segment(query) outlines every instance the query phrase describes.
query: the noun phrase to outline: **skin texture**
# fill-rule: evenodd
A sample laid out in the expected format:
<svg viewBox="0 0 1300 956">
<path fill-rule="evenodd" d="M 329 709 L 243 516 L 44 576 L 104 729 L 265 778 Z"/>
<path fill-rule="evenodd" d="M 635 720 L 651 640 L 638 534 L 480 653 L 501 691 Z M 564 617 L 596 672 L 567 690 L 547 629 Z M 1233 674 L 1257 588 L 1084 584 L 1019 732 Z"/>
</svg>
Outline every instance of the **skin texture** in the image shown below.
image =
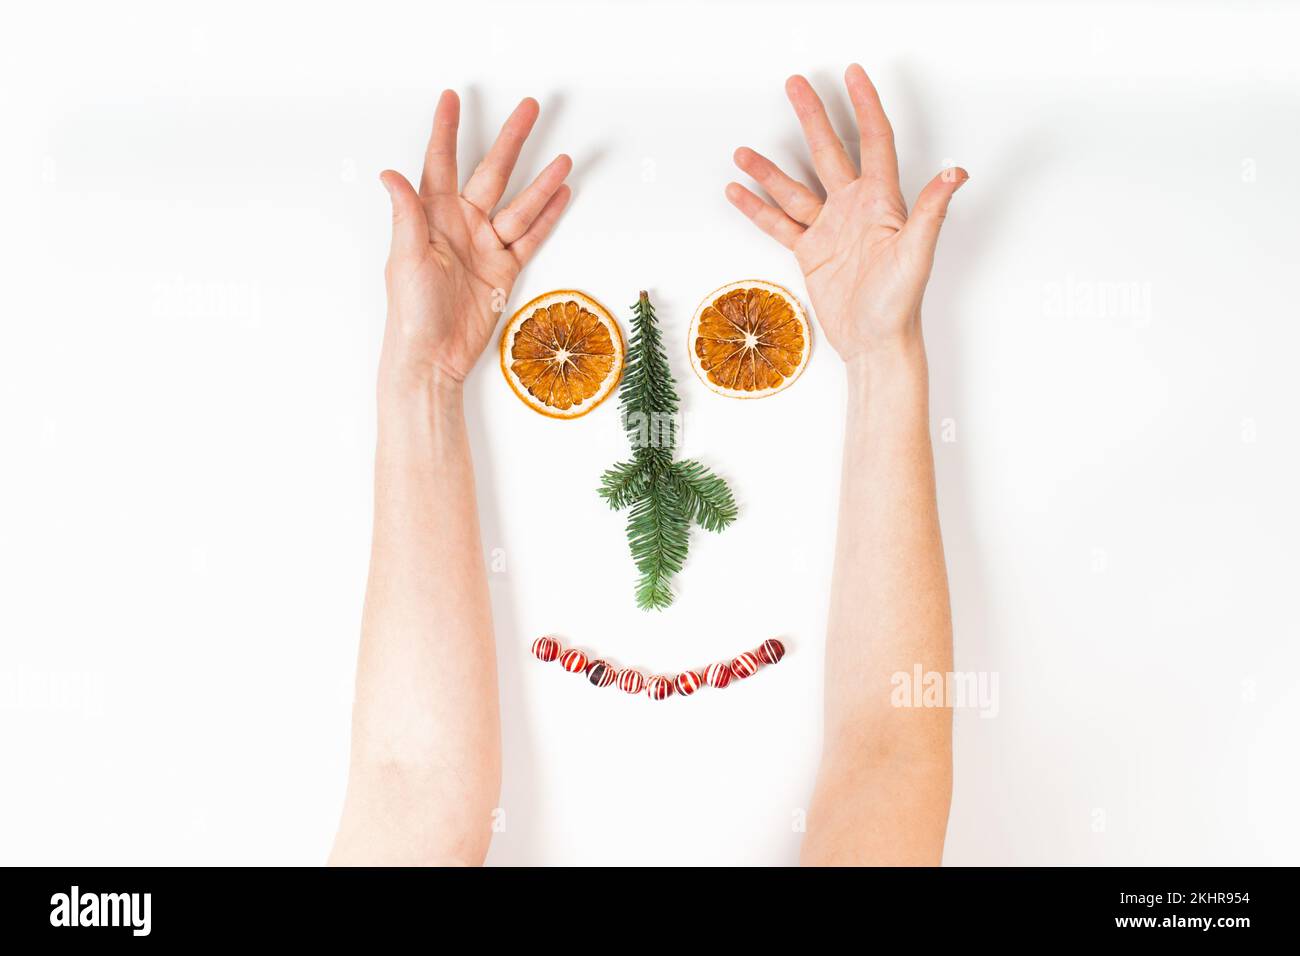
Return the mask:
<svg viewBox="0 0 1300 956">
<path fill-rule="evenodd" d="M 459 193 L 455 154 L 460 101 L 448 90 L 439 99 L 418 193 L 402 175 L 388 170 L 380 177 L 393 202 L 392 244 L 386 271 L 388 310 L 379 374 L 373 542 L 357 672 L 349 782 L 342 818 L 330 859 L 333 864 L 482 864 L 500 791 L 500 733 L 494 639 L 462 397 L 463 380 L 486 345 L 518 273 L 544 241 L 569 199 L 570 158 L 560 155 L 510 202 L 494 214 L 521 148 L 539 113 L 536 101 L 527 98 L 513 111 L 492 148 Z"/>
<path fill-rule="evenodd" d="M 873 84 L 856 64 L 844 75 L 860 134 L 861 170 L 855 168 L 835 133 L 819 98 L 804 77 L 791 77 L 786 86 L 826 195 L 825 200 L 749 148 L 738 149 L 734 161 L 776 201 L 771 205 L 735 182 L 727 186 L 728 199 L 757 225 L 795 253 L 823 333 L 847 365 L 848 393 L 840 509 L 826 651 L 825 738 L 801 855 L 804 864 L 922 865 L 940 863 L 951 794 L 951 711 L 947 708 L 893 707 L 891 675 L 921 665 L 923 672 L 952 670 L 951 618 L 937 510 L 928 416 L 928 386 L 920 307 L 950 196 L 969 178 L 963 169 L 945 170 L 926 186 L 909 214 L 900 194 L 893 134 Z"/>
</svg>

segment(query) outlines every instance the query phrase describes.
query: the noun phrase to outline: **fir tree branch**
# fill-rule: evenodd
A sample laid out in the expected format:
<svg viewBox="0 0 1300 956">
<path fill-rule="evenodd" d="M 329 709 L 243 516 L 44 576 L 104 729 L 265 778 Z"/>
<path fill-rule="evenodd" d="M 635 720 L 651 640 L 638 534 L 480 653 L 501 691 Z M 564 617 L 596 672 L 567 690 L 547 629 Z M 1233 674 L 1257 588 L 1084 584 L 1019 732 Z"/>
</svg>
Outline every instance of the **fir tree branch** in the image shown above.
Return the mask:
<svg viewBox="0 0 1300 956">
<path fill-rule="evenodd" d="M 674 597 L 670 584 L 671 577 L 683 568 L 688 549 L 689 535 L 689 518 L 683 514 L 668 482 L 657 477 L 648 484 L 644 497 L 635 504 L 630 514 L 627 529 L 633 559 L 641 576 L 636 589 L 637 605 L 644 609 L 661 609 L 671 604 Z"/>
<path fill-rule="evenodd" d="M 637 499 L 642 493 L 648 477 L 647 470 L 640 462 L 634 460 L 617 464 L 603 474 L 598 492 L 607 502 L 612 510 L 621 510 Z"/>
<path fill-rule="evenodd" d="M 721 530 L 736 520 L 737 508 L 727 483 L 696 461 L 673 462 L 676 447 L 679 403 L 655 314 L 645 291 L 633 309 L 632 332 L 619 396 L 622 423 L 633 450 L 632 460 L 616 464 L 602 475 L 599 495 L 616 511 L 630 506 L 627 531 L 631 554 L 640 576 L 636 588 L 637 605 L 644 609 L 661 609 L 673 603 L 672 577 L 683 569 L 688 552 L 690 525 L 694 522 L 713 532 Z"/>
<path fill-rule="evenodd" d="M 633 307 L 633 331 L 619 395 L 624 427 L 634 450 L 655 448 L 667 451 L 669 460 L 675 444 L 678 403 L 674 380 L 668 365 L 654 311 L 646 293 L 642 292 L 638 302 Z"/>
<path fill-rule="evenodd" d="M 727 484 L 698 461 L 688 460 L 673 464 L 670 474 L 671 480 L 680 500 L 683 512 L 707 530 L 715 532 L 723 530 L 736 519 L 738 512 L 733 496 Z"/>
</svg>

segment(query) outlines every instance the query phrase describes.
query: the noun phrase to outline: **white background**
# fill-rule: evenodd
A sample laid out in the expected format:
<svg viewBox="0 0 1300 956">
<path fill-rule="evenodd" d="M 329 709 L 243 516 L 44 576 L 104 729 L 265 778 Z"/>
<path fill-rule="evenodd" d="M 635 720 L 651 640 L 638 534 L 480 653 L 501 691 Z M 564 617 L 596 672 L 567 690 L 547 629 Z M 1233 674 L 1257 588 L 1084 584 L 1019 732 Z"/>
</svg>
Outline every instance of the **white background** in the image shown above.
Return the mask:
<svg viewBox="0 0 1300 956">
<path fill-rule="evenodd" d="M 709 394 L 685 364 L 685 326 L 700 297 L 721 283 L 755 275 L 803 290 L 790 256 L 725 203 L 733 148 L 745 143 L 808 170 L 781 84 L 791 71 L 807 72 L 850 133 L 840 73 L 854 59 L 873 73 L 896 127 L 906 196 L 953 160 L 973 173 L 952 207 L 926 304 L 937 464 L 960 668 L 998 675 L 998 715 L 957 714 L 955 792 L 945 860 L 953 864 L 1297 863 L 1296 466 L 1298 72 L 1294 52 L 1300 16 L 1260 4 L 847 4 L 421 4 L 61 6 L 8 15 L 0 65 L 3 453 L 0 519 L 0 863 L 320 863 L 332 839 L 345 782 L 351 685 L 369 537 L 373 401 L 389 211 L 375 175 L 389 164 L 415 176 L 438 90 L 455 85 L 463 94 L 462 164 L 476 160 L 519 97 L 536 95 L 543 109 L 519 179 L 563 149 L 575 158 L 575 199 L 553 239 L 519 281 L 513 305 L 552 288 L 582 287 L 623 319 L 641 287 L 653 293 L 688 416 L 685 448 L 731 480 L 743 514 L 724 535 L 696 534 L 676 606 L 656 616 L 635 609 L 623 524 L 594 494 L 600 472 L 626 453 L 613 401 L 575 423 L 542 419 L 510 394 L 489 350 L 467 394 L 499 646 L 506 763 L 495 863 L 793 863 L 819 746 L 823 638 L 841 442 L 843 370 L 817 331 L 809 369 L 788 393 L 754 403 Z M 702 664 L 783 635 L 788 659 L 742 685 L 658 704 L 602 690 L 528 657 L 528 642 L 544 631 L 649 672 Z"/>
</svg>

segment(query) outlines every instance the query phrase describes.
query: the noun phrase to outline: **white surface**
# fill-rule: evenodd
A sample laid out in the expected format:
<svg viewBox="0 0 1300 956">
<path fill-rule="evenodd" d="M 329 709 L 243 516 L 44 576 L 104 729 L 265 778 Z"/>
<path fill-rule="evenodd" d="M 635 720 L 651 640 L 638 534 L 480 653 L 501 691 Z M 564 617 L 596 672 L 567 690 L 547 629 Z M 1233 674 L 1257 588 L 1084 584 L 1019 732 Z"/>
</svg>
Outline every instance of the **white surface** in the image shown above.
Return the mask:
<svg viewBox="0 0 1300 956">
<path fill-rule="evenodd" d="M 806 71 L 849 130 L 839 74 L 855 58 L 874 74 L 896 126 L 907 197 L 952 159 L 974 176 L 955 200 L 926 304 L 936 437 L 949 418 L 956 440 L 935 446 L 961 668 L 999 674 L 1000 714 L 958 716 L 956 788 L 946 858 L 949 863 L 1296 863 L 1297 558 L 1296 403 L 1297 14 L 1261 5 L 763 5 L 413 5 L 212 5 L 200 14 L 162 3 L 132 12 L 87 4 L 16 15 L 0 63 L 6 113 L 0 136 L 3 278 L 0 665 L 0 863 L 316 863 L 326 855 L 343 794 L 352 672 L 369 537 L 373 378 L 382 320 L 388 209 L 375 175 L 388 164 L 415 175 L 437 91 L 454 84 L 465 96 L 462 156 L 477 156 L 519 96 L 538 96 L 544 116 L 524 158 L 528 176 L 560 149 L 575 157 L 575 203 L 511 300 L 576 285 L 622 318 L 643 286 L 657 304 L 689 418 L 685 446 L 732 480 L 743 515 L 724 535 L 696 534 L 677 605 L 659 616 L 636 610 L 622 524 L 595 496 L 599 473 L 625 453 L 613 401 L 577 423 L 543 420 L 510 394 L 489 351 L 467 390 L 487 548 L 505 569 L 492 574 L 505 722 L 505 823 L 489 858 L 496 863 L 792 863 L 818 749 L 822 641 L 837 487 L 843 382 L 839 362 L 816 330 L 810 367 L 790 391 L 763 402 L 726 401 L 703 390 L 685 362 L 685 326 L 700 296 L 728 280 L 757 275 L 803 291 L 791 257 L 737 215 L 722 197 L 737 144 L 807 167 L 781 81 Z M 651 671 L 704 663 L 782 634 L 792 647 L 786 662 L 737 687 L 660 705 L 593 688 L 526 655 L 530 640 L 543 631 Z"/>
</svg>

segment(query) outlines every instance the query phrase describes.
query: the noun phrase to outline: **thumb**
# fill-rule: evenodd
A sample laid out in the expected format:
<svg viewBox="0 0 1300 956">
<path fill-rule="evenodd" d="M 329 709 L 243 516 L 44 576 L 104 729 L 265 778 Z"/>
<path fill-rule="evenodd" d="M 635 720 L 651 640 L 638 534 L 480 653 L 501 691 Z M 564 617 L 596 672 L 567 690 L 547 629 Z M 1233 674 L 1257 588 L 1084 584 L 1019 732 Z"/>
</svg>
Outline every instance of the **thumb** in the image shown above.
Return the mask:
<svg viewBox="0 0 1300 956">
<path fill-rule="evenodd" d="M 390 254 L 393 258 L 417 255 L 423 251 L 429 240 L 427 222 L 423 206 L 416 191 L 405 177 L 393 170 L 386 170 L 379 175 L 381 183 L 389 193 L 392 204 L 392 238 Z"/>
<path fill-rule="evenodd" d="M 920 193 L 905 227 L 904 231 L 911 234 L 910 241 L 918 251 L 922 251 L 928 256 L 933 256 L 950 201 L 954 193 L 969 179 L 969 174 L 961 167 L 952 167 L 941 171 Z"/>
</svg>

